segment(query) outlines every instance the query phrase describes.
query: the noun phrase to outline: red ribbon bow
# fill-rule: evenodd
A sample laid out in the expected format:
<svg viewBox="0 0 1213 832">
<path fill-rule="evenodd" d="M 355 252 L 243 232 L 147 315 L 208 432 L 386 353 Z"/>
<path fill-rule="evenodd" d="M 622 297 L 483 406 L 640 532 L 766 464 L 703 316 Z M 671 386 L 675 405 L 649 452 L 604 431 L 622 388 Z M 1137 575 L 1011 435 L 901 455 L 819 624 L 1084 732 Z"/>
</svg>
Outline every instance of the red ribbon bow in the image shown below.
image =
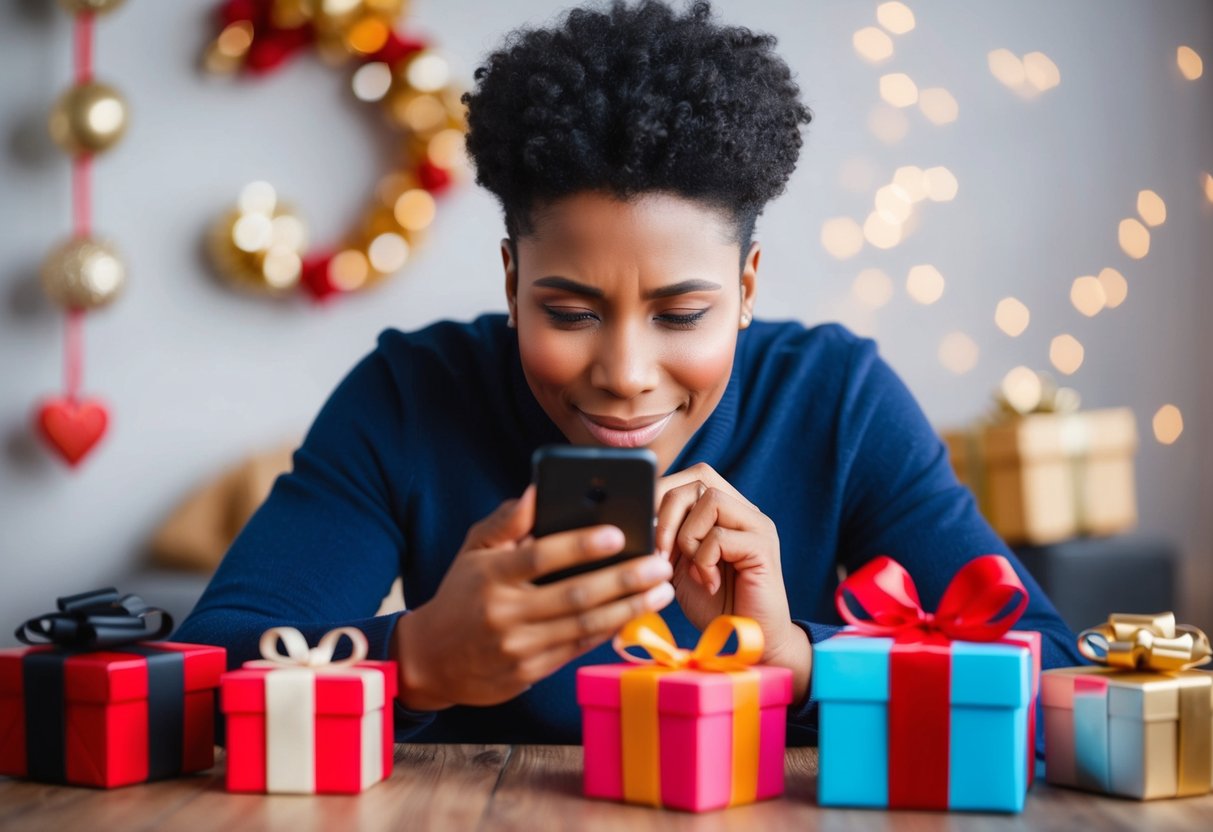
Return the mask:
<svg viewBox="0 0 1213 832">
<path fill-rule="evenodd" d="M 835 593 L 836 606 L 843 619 L 861 635 L 894 637 L 900 643 L 932 640 L 996 641 L 1004 636 L 1021 616 L 1028 603 L 1027 591 L 1007 559 L 1001 555 L 992 554 L 977 557 L 962 567 L 946 588 L 935 614 L 923 610 L 913 579 L 901 565 L 887 556 L 877 557 L 844 580 Z M 855 602 L 866 616 L 857 615 L 850 601 Z"/>
</svg>

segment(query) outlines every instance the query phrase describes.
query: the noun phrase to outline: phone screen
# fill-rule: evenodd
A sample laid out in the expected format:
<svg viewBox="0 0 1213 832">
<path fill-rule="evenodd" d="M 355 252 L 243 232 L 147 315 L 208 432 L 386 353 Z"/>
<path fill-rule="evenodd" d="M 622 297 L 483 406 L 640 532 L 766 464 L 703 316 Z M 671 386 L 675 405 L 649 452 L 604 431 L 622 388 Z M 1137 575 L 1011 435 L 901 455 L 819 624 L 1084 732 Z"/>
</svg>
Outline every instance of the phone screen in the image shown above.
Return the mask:
<svg viewBox="0 0 1213 832">
<path fill-rule="evenodd" d="M 615 525 L 624 532 L 625 542 L 622 552 L 594 562 L 582 564 L 538 577 L 534 582 L 538 584 L 548 583 L 604 567 L 634 557 L 650 554 L 654 549 L 654 506 L 656 483 L 656 455 L 644 448 L 608 448 L 566 445 L 552 445 L 539 448 L 533 456 L 533 474 L 536 485 L 536 517 L 533 535 L 537 538 L 554 533 L 604 524 Z"/>
</svg>

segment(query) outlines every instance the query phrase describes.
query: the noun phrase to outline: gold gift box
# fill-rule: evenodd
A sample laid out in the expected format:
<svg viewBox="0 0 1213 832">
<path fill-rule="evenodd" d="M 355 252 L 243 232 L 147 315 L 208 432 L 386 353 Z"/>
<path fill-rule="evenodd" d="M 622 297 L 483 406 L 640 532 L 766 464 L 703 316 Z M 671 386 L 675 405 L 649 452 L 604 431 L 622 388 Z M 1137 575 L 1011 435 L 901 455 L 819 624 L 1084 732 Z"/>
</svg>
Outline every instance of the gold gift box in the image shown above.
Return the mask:
<svg viewBox="0 0 1213 832">
<path fill-rule="evenodd" d="M 1084 630 L 1078 637 L 1078 652 L 1101 666 L 1052 669 L 1041 674 L 1041 700 L 1045 723 L 1046 779 L 1051 783 L 1145 800 L 1206 794 L 1213 789 L 1213 673 L 1193 669 L 1210 661 L 1213 649 L 1207 636 L 1195 626 L 1177 624 L 1171 611 L 1148 615 L 1119 613 L 1111 615 L 1106 624 Z"/>
<path fill-rule="evenodd" d="M 1033 413 L 986 424 L 973 431 L 943 431 L 957 478 L 975 493 L 981 511 L 998 534 L 1010 544 L 1046 545 L 1084 534 L 1109 535 L 1125 531 L 1137 525 L 1137 508 L 1134 467 L 1137 432 L 1133 412 L 1128 408 L 1113 408 L 1069 413 Z"/>
</svg>

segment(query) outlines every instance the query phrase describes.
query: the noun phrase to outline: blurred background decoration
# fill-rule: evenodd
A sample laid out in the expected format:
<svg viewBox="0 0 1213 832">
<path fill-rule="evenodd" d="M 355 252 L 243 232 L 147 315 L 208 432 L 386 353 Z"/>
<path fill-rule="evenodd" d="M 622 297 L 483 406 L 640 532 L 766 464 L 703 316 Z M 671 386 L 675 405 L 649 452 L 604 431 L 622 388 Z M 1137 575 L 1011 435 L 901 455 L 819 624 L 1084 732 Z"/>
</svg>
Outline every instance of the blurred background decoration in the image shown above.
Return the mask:
<svg viewBox="0 0 1213 832">
<path fill-rule="evenodd" d="M 212 73 L 268 74 L 300 50 L 313 46 L 325 63 L 341 68 L 351 64 L 350 89 L 357 100 L 381 105 L 384 124 L 396 134 L 399 147 L 395 170 L 378 181 L 372 202 L 343 244 L 330 249 L 309 250 L 306 226 L 269 183 L 257 180 L 243 188 L 236 206 L 214 223 L 209 240 L 213 262 L 222 275 L 237 286 L 279 296 L 301 286 L 317 301 L 373 285 L 402 268 L 435 216 L 435 198 L 466 172 L 464 106 L 446 60 L 421 39 L 401 35 L 395 28 L 406 7 L 404 0 L 225 0 L 217 9 L 221 31 L 205 50 L 204 67 Z"/>
<path fill-rule="evenodd" d="M 34 423 L 46 444 L 73 468 L 81 462 L 105 435 L 109 419 L 108 408 L 99 399 L 82 395 L 84 351 L 83 339 L 84 313 L 107 305 L 123 290 L 126 267 L 112 244 L 92 234 L 92 158 L 112 148 L 126 132 L 129 108 L 120 91 L 93 78 L 93 33 L 95 16 L 115 10 L 124 0 L 61 0 L 59 5 L 72 16 L 72 85 L 55 100 L 48 119 L 48 135 L 71 160 L 71 236 L 54 246 L 41 265 L 41 281 L 45 295 L 65 312 L 64 336 L 65 394 L 43 399 L 36 411 Z"/>
<path fill-rule="evenodd" d="M 478 188 L 454 188 L 443 197 L 442 222 L 421 195 L 437 191 L 413 166 L 430 158 L 436 136 L 443 162 L 462 163 L 456 88 L 470 86 L 472 69 L 513 27 L 550 20 L 569 4 L 560 0 L 371 2 L 224 2 L 216 29 L 214 0 L 133 1 L 99 30 L 98 55 L 141 118 L 97 171 L 96 211 L 139 279 L 90 329 L 90 343 L 103 358 L 89 370 L 121 415 L 86 467 L 68 478 L 31 439 L 27 407 L 59 363 L 57 315 L 37 286 L 40 253 L 52 248 L 70 206 L 68 177 L 46 132 L 46 108 L 66 81 L 73 41 L 68 19 L 40 0 L 0 5 L 0 182 L 0 449 L 0 603 L 16 620 L 39 612 L 39 599 L 62 594 L 64 573 L 83 587 L 115 582 L 180 612 L 187 610 L 229 537 L 260 498 L 328 394 L 384 327 L 412 328 L 504 309 L 499 208 Z M 812 323 L 835 320 L 873 338 L 944 434 L 1001 429 L 1013 438 L 1007 471 L 1022 490 L 1044 463 L 1067 500 L 1082 500 L 1073 482 L 1091 455 L 1039 455 L 1023 425 L 1039 425 L 1073 452 L 1076 425 L 1111 411 L 1107 464 L 1115 467 L 1119 512 L 1111 526 L 1027 535 L 1014 545 L 1079 626 L 1172 593 L 1180 619 L 1213 629 L 1213 325 L 1213 83 L 1203 65 L 1213 50 L 1213 5 L 1201 0 L 1048 0 L 873 2 L 866 0 L 717 0 L 720 17 L 776 35 L 815 115 L 787 194 L 767 208 L 757 230 L 764 247 L 757 314 Z M 411 279 L 383 282 L 319 313 L 291 306 L 241 303 L 207 275 L 218 249 L 239 282 L 290 292 L 313 258 L 341 257 L 337 289 L 374 282 L 371 244 L 390 227 L 409 247 L 389 246 L 385 266 L 405 256 Z M 216 84 L 191 57 L 201 53 L 208 71 L 259 74 L 258 83 Z M 339 238 L 350 216 L 365 217 L 331 250 L 306 248 L 308 238 Z M 162 560 L 199 566 L 193 575 L 146 566 L 153 548 Z M 400 213 L 429 228 L 420 250 Z M 290 55 L 319 54 L 275 72 Z M 1072 597 L 1076 590 L 1095 599 L 1086 611 Z M 220 233 L 199 240 L 218 215 Z"/>
</svg>

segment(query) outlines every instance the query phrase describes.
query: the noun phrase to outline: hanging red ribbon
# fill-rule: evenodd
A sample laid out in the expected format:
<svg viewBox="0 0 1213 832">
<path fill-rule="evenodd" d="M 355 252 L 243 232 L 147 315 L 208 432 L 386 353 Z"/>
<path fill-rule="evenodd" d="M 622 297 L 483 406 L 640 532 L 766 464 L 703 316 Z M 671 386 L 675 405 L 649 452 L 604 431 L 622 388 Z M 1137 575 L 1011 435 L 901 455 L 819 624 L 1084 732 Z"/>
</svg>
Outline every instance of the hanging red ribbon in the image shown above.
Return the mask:
<svg viewBox="0 0 1213 832">
<path fill-rule="evenodd" d="M 1028 593 L 1009 562 L 1002 555 L 985 555 L 968 562 L 949 583 L 934 614 L 923 609 L 914 581 L 902 566 L 887 556 L 877 557 L 851 575 L 836 589 L 835 602 L 839 613 L 857 635 L 891 637 L 888 719 L 888 804 L 890 808 L 947 809 L 948 799 L 950 728 L 951 644 L 954 640 L 989 642 L 1001 640 L 1023 613 L 1028 601 Z"/>
</svg>

